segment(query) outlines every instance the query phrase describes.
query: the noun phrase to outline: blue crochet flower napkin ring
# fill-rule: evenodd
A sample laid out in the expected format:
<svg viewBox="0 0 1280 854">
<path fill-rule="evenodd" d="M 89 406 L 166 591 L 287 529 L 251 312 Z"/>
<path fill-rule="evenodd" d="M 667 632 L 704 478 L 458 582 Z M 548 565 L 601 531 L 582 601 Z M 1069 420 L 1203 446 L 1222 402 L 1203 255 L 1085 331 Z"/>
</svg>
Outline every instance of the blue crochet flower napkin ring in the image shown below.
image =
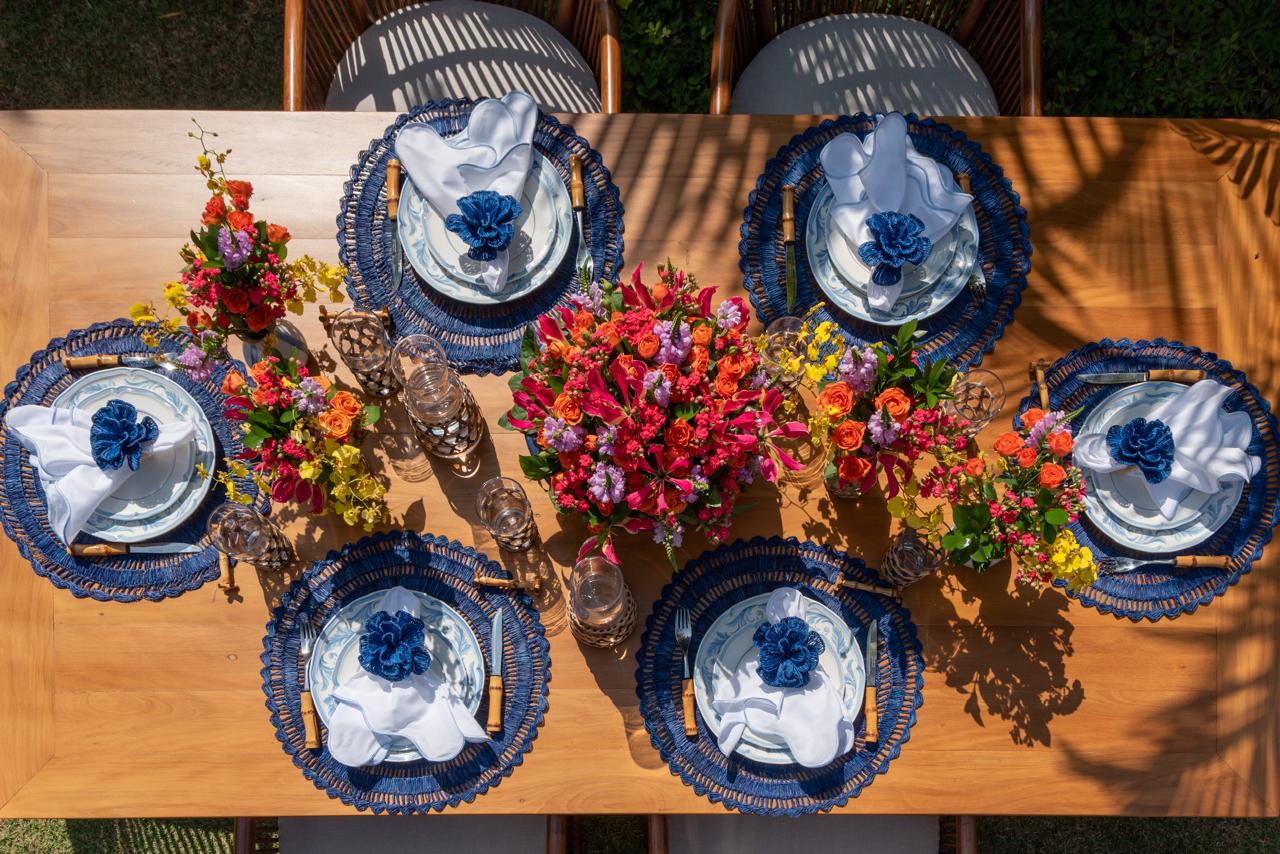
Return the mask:
<svg viewBox="0 0 1280 854">
<path fill-rule="evenodd" d="M 398 611 L 393 614 L 385 611 L 374 612 L 366 621 L 360 640 L 359 664 L 369 673 L 395 683 L 412 675 L 420 675 L 426 672 L 431 662 L 430 655 L 424 647 L 425 627 L 422 620 L 405 611 Z"/>
<path fill-rule="evenodd" d="M 482 190 L 470 194 L 458 200 L 459 213 L 449 215 L 445 221 L 446 228 L 460 237 L 470 248 L 468 256 L 477 261 L 492 261 L 500 251 L 505 250 L 513 239 L 516 221 L 522 212 L 522 207 L 513 196 L 500 194 L 491 190 Z"/>
<path fill-rule="evenodd" d="M 1148 483 L 1155 484 L 1164 481 L 1171 473 L 1175 450 L 1172 434 L 1168 426 L 1157 418 L 1149 420 L 1137 417 L 1122 425 L 1113 425 L 1108 429 L 1106 440 L 1111 457 L 1118 463 L 1135 466 L 1139 469 Z"/>
<path fill-rule="evenodd" d="M 867 221 L 867 225 L 872 234 L 872 239 L 859 245 L 858 254 L 863 262 L 874 268 L 872 278 L 874 283 L 881 286 L 896 285 L 901 279 L 901 268 L 905 263 L 922 264 L 932 252 L 932 241 L 923 234 L 924 226 L 921 220 L 913 215 L 890 211 L 874 213 Z"/>
<path fill-rule="evenodd" d="M 766 622 L 758 627 L 753 637 L 753 643 L 757 649 L 759 658 L 758 671 L 764 683 L 773 687 L 786 688 L 797 688 L 806 686 L 825 649 L 825 645 L 820 635 L 801 618 L 792 616 L 771 624 Z"/>
<path fill-rule="evenodd" d="M 91 454 L 94 462 L 103 471 L 116 470 L 126 465 L 132 471 L 137 471 L 143 454 L 159 435 L 159 427 L 153 418 L 145 416 L 139 420 L 135 406 L 123 400 L 113 399 L 94 413 L 90 433 Z"/>
</svg>

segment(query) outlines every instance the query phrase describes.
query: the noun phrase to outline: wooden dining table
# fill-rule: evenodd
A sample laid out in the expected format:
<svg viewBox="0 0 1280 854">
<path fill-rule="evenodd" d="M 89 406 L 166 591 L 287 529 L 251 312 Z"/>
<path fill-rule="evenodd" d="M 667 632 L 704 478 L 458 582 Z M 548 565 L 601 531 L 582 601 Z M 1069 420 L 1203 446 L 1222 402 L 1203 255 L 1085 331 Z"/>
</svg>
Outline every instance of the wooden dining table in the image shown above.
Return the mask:
<svg viewBox="0 0 1280 854">
<path fill-rule="evenodd" d="M 1212 603 L 1172 620 L 1130 622 L 1083 607 L 1059 591 L 1017 585 L 1006 563 L 981 574 L 951 567 L 906 589 L 903 599 L 919 631 L 926 668 L 923 706 L 899 757 L 840 812 L 981 814 L 1280 815 L 1280 548 L 1271 545 L 1249 573 Z M 281 593 L 309 562 L 363 534 L 330 517 L 311 518 L 277 507 L 296 543 L 300 564 L 283 574 L 239 567 L 233 596 L 212 583 L 178 598 L 127 604 L 80 599 L 37 576 L 8 539 L 0 543 L 0 817 L 303 815 L 351 812 L 308 782 L 280 747 L 264 704 L 260 660 L 265 625 Z M 1280 381 L 1280 123 L 1264 121 L 997 117 L 946 120 L 981 144 L 1005 171 L 1028 211 L 1034 250 L 1029 282 L 1015 317 L 982 365 L 998 373 L 1009 391 L 1004 413 L 979 438 L 988 449 L 1028 389 L 1027 365 L 1103 337 L 1178 339 L 1226 357 L 1274 402 Z M 255 214 L 291 229 L 291 250 L 336 262 L 338 202 L 354 161 L 395 116 L 370 113 L 44 111 L 0 113 L 0 371 L 8 378 L 54 335 L 127 314 L 132 303 L 156 299 L 181 268 L 178 253 L 209 195 L 194 167 L 193 116 L 231 150 L 228 173 L 253 182 Z M 738 243 L 744 205 L 767 160 L 814 116 L 562 115 L 602 154 L 625 203 L 625 268 L 671 260 L 727 294 L 743 294 Z M 640 629 L 615 651 L 581 647 L 567 628 L 565 597 L 557 584 L 542 610 L 553 659 L 548 712 L 531 751 L 512 775 L 458 813 L 721 813 L 673 775 L 649 741 L 634 688 Z M 479 474 L 467 480 L 431 462 L 413 446 L 407 422 L 393 411 L 366 442 L 366 456 L 389 480 L 393 527 L 444 535 L 499 558 L 472 505 L 479 482 L 499 472 L 517 477 L 524 438 L 497 425 L 510 400 L 505 377 L 466 377 L 489 423 Z M 878 565 L 894 528 L 881 502 L 848 503 L 788 486 L 756 485 L 735 525 L 737 536 L 778 534 L 829 543 Z M 644 619 L 672 570 L 660 548 L 643 536 L 619 542 L 620 558 Z M 562 580 L 586 534 L 579 519 L 557 517 L 544 493 L 531 488 L 548 574 Z M 313 306 L 298 323 L 321 361 L 332 358 Z M 709 546 L 690 537 L 678 557 L 687 561 Z"/>
</svg>

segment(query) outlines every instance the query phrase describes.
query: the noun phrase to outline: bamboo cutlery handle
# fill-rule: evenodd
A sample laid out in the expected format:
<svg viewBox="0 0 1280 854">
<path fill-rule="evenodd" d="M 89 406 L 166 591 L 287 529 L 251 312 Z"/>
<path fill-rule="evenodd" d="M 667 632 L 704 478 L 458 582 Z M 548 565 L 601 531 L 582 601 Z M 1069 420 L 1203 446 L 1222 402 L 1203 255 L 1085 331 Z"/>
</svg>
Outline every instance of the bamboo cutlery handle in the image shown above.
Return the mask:
<svg viewBox="0 0 1280 854">
<path fill-rule="evenodd" d="M 690 737 L 696 736 L 698 731 L 695 715 L 695 695 L 693 679 L 682 679 L 682 702 L 684 729 L 686 735 Z"/>
<path fill-rule="evenodd" d="M 582 174 L 582 160 L 580 156 L 575 154 L 570 156 L 569 162 L 570 166 L 570 188 L 572 209 L 576 211 L 584 210 L 586 206 L 585 199 L 585 189 Z"/>
<path fill-rule="evenodd" d="M 1184 555 L 1176 558 L 1176 566 L 1182 568 L 1206 568 L 1227 569 L 1231 558 L 1227 555 L 1206 556 L 1202 555 Z"/>
<path fill-rule="evenodd" d="M 386 165 L 387 218 L 391 220 L 396 220 L 398 216 L 398 207 L 400 199 L 400 177 L 401 165 L 398 159 L 392 158 L 387 160 Z"/>
<path fill-rule="evenodd" d="M 789 184 L 782 187 L 782 205 L 781 218 L 782 232 L 784 244 L 794 244 L 796 240 L 795 231 L 795 223 L 794 202 L 795 188 Z"/>
<path fill-rule="evenodd" d="M 1192 384 L 1204 379 L 1204 371 L 1192 369 L 1152 369 L 1147 372 L 1149 381 L 1166 381 Z"/>
<path fill-rule="evenodd" d="M 314 703 L 310 691 L 305 690 L 300 693 L 300 708 L 303 721 L 305 741 L 304 745 L 307 750 L 320 749 L 319 727 Z"/>
<path fill-rule="evenodd" d="M 865 743 L 873 743 L 878 742 L 878 710 L 876 692 L 876 686 L 868 684 L 865 690 L 864 706 L 866 725 Z M 867 674 L 870 680 L 871 674 Z"/>
<path fill-rule="evenodd" d="M 103 543 L 95 544 L 72 544 L 69 549 L 71 555 L 79 557 L 101 557 L 126 555 L 130 553 L 127 545 L 120 545 Z"/>
<path fill-rule="evenodd" d="M 1036 384 L 1041 408 L 1047 411 L 1050 409 L 1049 392 L 1045 378 L 1045 371 L 1049 365 L 1042 359 L 1029 364 L 1029 373 L 1031 381 Z"/>
<path fill-rule="evenodd" d="M 490 676 L 488 685 L 489 697 L 488 715 L 486 726 L 486 732 L 492 734 L 499 733 L 502 728 L 503 698 L 503 682 L 501 676 Z"/>
<path fill-rule="evenodd" d="M 120 357 L 116 355 L 89 355 L 87 356 L 69 356 L 63 358 L 63 365 L 68 370 L 82 370 L 106 367 L 116 367 L 120 365 Z"/>
</svg>

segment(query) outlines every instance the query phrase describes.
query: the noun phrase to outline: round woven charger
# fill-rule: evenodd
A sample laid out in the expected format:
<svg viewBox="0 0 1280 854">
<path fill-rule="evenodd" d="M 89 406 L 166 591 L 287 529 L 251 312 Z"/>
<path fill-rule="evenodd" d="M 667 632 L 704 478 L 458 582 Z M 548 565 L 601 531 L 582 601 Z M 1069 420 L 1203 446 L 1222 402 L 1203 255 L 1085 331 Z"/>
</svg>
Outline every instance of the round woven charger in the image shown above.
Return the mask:
<svg viewBox="0 0 1280 854">
<path fill-rule="evenodd" d="M 1083 408 L 1073 423 L 1082 424 L 1091 410 L 1115 392 L 1119 386 L 1084 383 L 1079 375 L 1085 372 L 1138 371 L 1152 369 L 1203 369 L 1207 378 L 1216 380 L 1236 390 L 1223 406 L 1229 411 L 1247 411 L 1253 422 L 1253 437 L 1247 451 L 1263 459 L 1261 470 L 1251 479 L 1231 519 L 1207 541 L 1184 551 L 1155 556 L 1130 550 L 1114 544 L 1084 516 L 1070 527 L 1077 539 L 1099 558 L 1109 556 L 1168 561 L 1178 554 L 1231 555 L 1228 568 L 1154 568 L 1101 577 L 1086 590 L 1066 592 L 1087 606 L 1135 621 L 1175 617 L 1211 602 L 1248 573 L 1270 539 L 1280 511 L 1280 449 L 1275 418 L 1267 401 L 1243 374 L 1215 354 L 1179 342 L 1160 339 L 1137 341 L 1104 339 L 1076 349 L 1054 363 L 1045 373 L 1052 408 L 1069 412 Z M 1036 386 L 1021 403 L 1014 424 L 1028 408 L 1040 405 Z M 1054 582 L 1065 590 L 1065 582 Z"/>
<path fill-rule="evenodd" d="M 545 714 L 550 673 L 549 647 L 538 614 L 527 594 L 480 588 L 473 583 L 477 573 L 509 578 L 498 564 L 454 541 L 407 532 L 391 532 L 364 538 L 316 562 L 284 595 L 267 628 L 261 660 L 264 694 L 279 741 L 305 776 L 328 795 L 358 809 L 401 814 L 424 813 L 472 801 L 513 772 L 530 749 Z M 317 628 L 346 603 L 371 592 L 398 586 L 432 595 L 459 613 L 475 634 L 482 650 L 491 649 L 492 617 L 498 608 L 504 609 L 504 711 L 501 731 L 486 743 L 468 744 L 457 757 L 446 762 L 420 761 L 351 768 L 336 761 L 326 748 L 307 750 L 299 700 L 303 677 L 297 666 L 300 622 L 310 620 Z M 487 720 L 487 692 L 477 713 L 479 720 Z"/>
<path fill-rule="evenodd" d="M 875 127 L 876 117 L 860 114 L 826 121 L 792 138 L 767 164 L 745 208 L 739 247 L 744 284 L 763 324 L 788 314 L 803 315 L 820 302 L 824 303 L 814 319 L 835 321 L 851 342 L 866 343 L 892 338 L 898 327 L 873 324 L 848 314 L 830 302 L 813 279 L 804 242 L 809 212 L 826 180 L 819 159 L 825 144 L 848 131 L 863 137 Z M 943 123 L 907 115 L 910 137 L 917 151 L 956 173 L 969 176 L 980 233 L 979 262 L 988 280 L 985 296 L 978 300 L 967 288 L 942 310 L 918 323 L 925 335 L 917 344 L 926 356 L 963 368 L 979 364 L 986 353 L 991 351 L 1018 306 L 1030 266 L 1031 244 L 1027 213 L 1008 179 L 979 144 Z M 785 252 L 781 229 L 782 185 L 795 186 L 797 293 L 794 312 L 786 311 Z"/>
<path fill-rule="evenodd" d="M 730 809 L 756 814 L 796 816 L 840 807 L 887 768 L 908 739 L 923 697 L 923 661 L 914 624 L 902 604 L 877 595 L 839 586 L 841 577 L 883 586 L 883 581 L 860 560 L 829 547 L 790 538 L 756 538 L 722 546 L 689 562 L 666 586 L 646 624 L 637 658 L 637 687 L 642 715 L 651 740 L 673 772 L 698 793 Z M 880 632 L 878 743 L 866 745 L 862 717 L 855 749 L 822 768 L 812 769 L 797 765 L 767 765 L 724 753 L 698 713 L 698 734 L 693 739 L 685 735 L 681 703 L 682 667 L 674 636 L 674 618 L 677 608 L 688 607 L 693 624 L 691 661 L 707 628 L 733 604 L 784 586 L 795 587 L 841 616 L 854 632 L 860 650 L 865 648 L 868 623 L 876 619 Z"/>
<path fill-rule="evenodd" d="M 88 355 L 150 355 L 157 351 L 142 340 L 144 330 L 125 318 L 74 331 L 52 340 L 18 371 L 17 377 L 6 386 L 0 409 L 0 443 L 3 447 L 4 484 L 0 506 L 5 531 L 38 574 L 77 596 L 106 601 L 158 600 L 193 590 L 219 577 L 218 552 L 208 539 L 207 524 L 210 513 L 226 499 L 224 490 L 215 484 L 198 509 L 176 529 L 164 535 L 164 540 L 202 545 L 200 552 L 186 555 L 131 555 L 110 557 L 80 558 L 72 556 L 48 525 L 45 496 L 26 449 L 3 427 L 4 416 L 12 406 L 31 404 L 50 406 L 59 394 L 87 372 L 67 372 L 62 363 L 63 356 Z M 222 379 L 232 367 L 245 370 L 237 361 L 217 367 L 208 382 L 196 383 L 183 371 L 163 374 L 185 388 L 205 413 L 214 431 L 218 457 L 237 455 L 241 450 L 239 431 L 223 417 Z M 171 335 L 151 326 L 163 352 L 179 353 L 186 343 L 186 334 Z M 254 497 L 258 492 L 250 480 L 237 481 L 239 490 Z M 270 508 L 269 497 L 259 496 L 257 506 L 264 513 Z"/>
<path fill-rule="evenodd" d="M 359 156 L 346 183 L 337 222 L 340 261 L 348 267 L 347 288 L 358 308 L 369 311 L 387 307 L 395 335 L 427 334 L 441 341 L 453 366 L 464 373 L 485 374 L 506 372 L 518 368 L 520 342 L 526 326 L 551 308 L 565 304 L 578 289 L 577 237 L 572 238 L 560 265 L 548 281 L 526 297 L 498 305 L 473 305 L 450 299 L 421 281 L 407 259 L 403 261 L 401 282 L 392 281 L 392 252 L 400 252 L 398 237 L 386 216 L 386 160 L 393 155 L 394 136 L 409 123 L 429 123 L 445 137 L 463 131 L 475 102 L 466 99 L 427 103 L 401 116 Z M 570 155 L 580 155 L 586 198 L 586 226 L 597 280 L 613 280 L 622 268 L 623 238 L 623 205 L 601 156 L 571 127 L 541 112 L 534 136 L 534 148 L 548 159 L 568 187 Z"/>
</svg>

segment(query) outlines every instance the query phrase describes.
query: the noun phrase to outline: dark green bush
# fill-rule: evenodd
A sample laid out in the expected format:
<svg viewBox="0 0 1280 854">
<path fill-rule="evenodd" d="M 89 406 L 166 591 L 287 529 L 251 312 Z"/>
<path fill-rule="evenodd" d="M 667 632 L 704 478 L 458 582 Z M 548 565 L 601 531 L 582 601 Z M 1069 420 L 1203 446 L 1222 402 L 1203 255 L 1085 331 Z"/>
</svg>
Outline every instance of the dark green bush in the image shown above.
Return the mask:
<svg viewBox="0 0 1280 854">
<path fill-rule="evenodd" d="M 617 0 L 622 48 L 623 78 L 623 108 L 629 112 L 706 113 L 709 103 L 709 87 L 711 38 L 718 4 L 716 0 Z"/>
</svg>

